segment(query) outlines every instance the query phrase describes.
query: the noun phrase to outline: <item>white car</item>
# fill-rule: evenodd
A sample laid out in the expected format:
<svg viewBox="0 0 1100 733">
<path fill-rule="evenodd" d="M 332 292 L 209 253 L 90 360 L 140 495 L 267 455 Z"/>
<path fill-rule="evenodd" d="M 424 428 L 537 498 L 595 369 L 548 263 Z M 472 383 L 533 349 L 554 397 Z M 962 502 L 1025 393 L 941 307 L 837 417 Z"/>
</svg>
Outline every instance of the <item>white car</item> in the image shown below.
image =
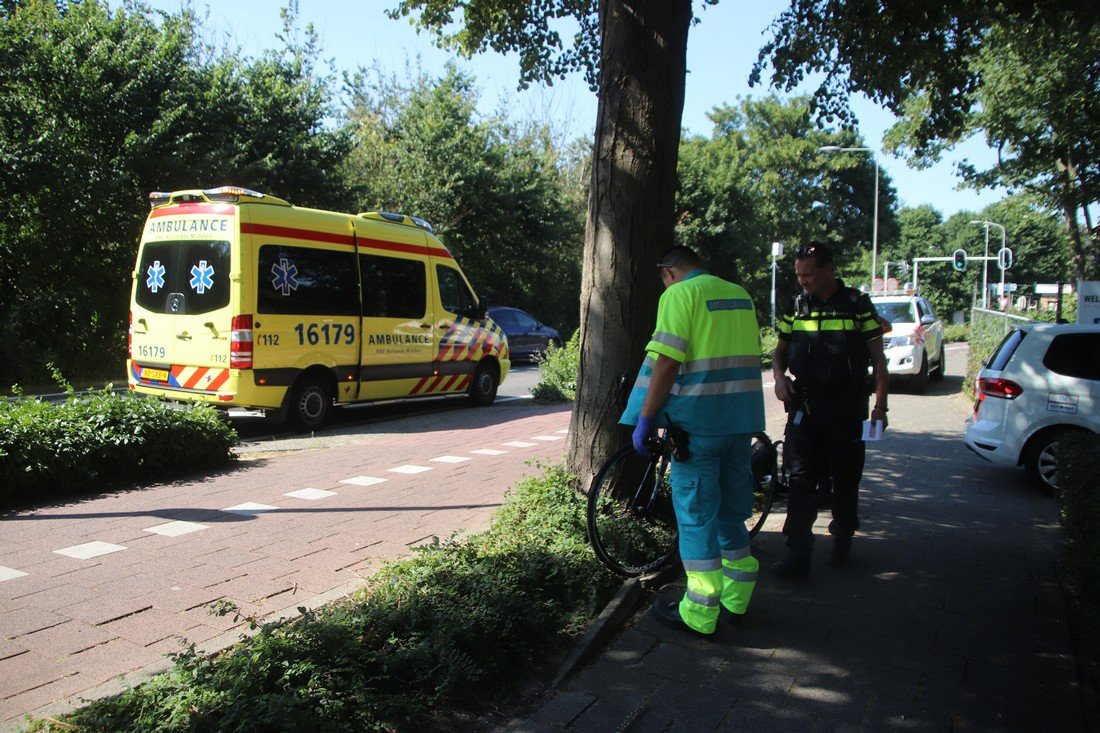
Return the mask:
<svg viewBox="0 0 1100 733">
<path fill-rule="evenodd" d="M 1100 325 L 1054 324 L 1031 323 L 1023 325 L 1008 333 L 978 373 L 975 411 L 967 421 L 964 437 L 967 447 L 985 459 L 1006 466 L 1023 465 L 1040 486 L 1049 491 L 1057 490 L 1057 458 L 1059 438 L 1068 431 L 1085 430 L 1100 433 L 1100 415 L 1096 409 L 1100 398 Z"/>
<path fill-rule="evenodd" d="M 925 390 L 928 380 L 938 381 L 944 378 L 946 362 L 943 325 L 926 299 L 916 295 L 881 295 L 870 298 L 880 317 L 889 320 L 892 325 L 891 330 L 884 335 L 884 349 L 888 371 L 892 377 L 905 377 L 919 393 Z"/>
</svg>

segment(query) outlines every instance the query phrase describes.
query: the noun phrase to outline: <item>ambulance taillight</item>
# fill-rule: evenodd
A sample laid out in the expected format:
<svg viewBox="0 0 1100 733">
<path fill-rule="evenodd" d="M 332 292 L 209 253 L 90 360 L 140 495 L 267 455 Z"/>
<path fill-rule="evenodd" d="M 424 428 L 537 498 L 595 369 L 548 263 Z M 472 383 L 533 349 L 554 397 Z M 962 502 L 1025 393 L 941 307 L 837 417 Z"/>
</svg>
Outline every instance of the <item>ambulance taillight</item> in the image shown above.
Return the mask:
<svg viewBox="0 0 1100 733">
<path fill-rule="evenodd" d="M 132 346 L 133 324 L 133 314 L 132 310 L 128 315 L 129 322 L 127 336 L 127 358 L 132 360 Z"/>
<path fill-rule="evenodd" d="M 250 314 L 233 316 L 231 322 L 230 351 L 230 368 L 237 369 L 251 369 L 253 365 L 253 316 Z"/>
</svg>

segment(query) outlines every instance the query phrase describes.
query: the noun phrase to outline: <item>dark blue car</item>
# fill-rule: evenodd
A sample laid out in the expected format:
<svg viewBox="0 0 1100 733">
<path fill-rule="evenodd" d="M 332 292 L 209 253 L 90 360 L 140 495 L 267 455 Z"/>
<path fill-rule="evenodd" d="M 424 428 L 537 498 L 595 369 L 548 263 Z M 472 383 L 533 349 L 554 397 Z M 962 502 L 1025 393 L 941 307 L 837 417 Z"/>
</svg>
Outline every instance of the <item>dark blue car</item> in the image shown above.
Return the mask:
<svg viewBox="0 0 1100 733">
<path fill-rule="evenodd" d="M 561 347 L 563 342 L 558 331 L 543 324 L 525 311 L 509 307 L 492 306 L 488 310 L 488 314 L 504 331 L 507 337 L 512 361 L 531 361 L 539 354 L 544 353 L 551 342 L 557 347 Z"/>
</svg>

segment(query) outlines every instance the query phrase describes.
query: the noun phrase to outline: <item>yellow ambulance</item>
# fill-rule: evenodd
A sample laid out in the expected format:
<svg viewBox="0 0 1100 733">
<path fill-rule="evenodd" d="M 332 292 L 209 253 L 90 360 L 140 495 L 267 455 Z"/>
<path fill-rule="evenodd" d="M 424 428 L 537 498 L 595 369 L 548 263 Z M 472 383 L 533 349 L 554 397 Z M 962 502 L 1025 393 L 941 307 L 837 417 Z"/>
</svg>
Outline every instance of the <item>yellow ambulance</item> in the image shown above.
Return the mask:
<svg viewBox="0 0 1100 733">
<path fill-rule="evenodd" d="M 486 314 L 486 303 L 476 295 L 452 255 L 422 219 L 386 212 L 353 215 L 296 207 L 283 200 L 239 187 L 150 193 L 151 211 L 142 233 L 133 280 L 129 333 L 128 380 L 131 391 L 179 400 L 207 402 L 216 407 L 260 408 L 309 430 L 325 424 L 335 405 L 390 399 L 465 394 L 477 405 L 491 404 L 511 365 L 505 334 Z"/>
</svg>

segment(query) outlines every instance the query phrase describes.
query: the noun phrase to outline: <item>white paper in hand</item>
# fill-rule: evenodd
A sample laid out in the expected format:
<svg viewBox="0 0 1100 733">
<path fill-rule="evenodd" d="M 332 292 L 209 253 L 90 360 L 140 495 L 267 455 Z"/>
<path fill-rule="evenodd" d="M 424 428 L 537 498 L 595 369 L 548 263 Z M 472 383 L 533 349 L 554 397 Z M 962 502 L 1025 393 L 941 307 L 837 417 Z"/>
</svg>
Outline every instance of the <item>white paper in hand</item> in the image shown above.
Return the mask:
<svg viewBox="0 0 1100 733">
<path fill-rule="evenodd" d="M 862 439 L 865 441 L 877 441 L 882 438 L 885 428 L 881 420 L 865 420 L 862 424 Z"/>
</svg>

